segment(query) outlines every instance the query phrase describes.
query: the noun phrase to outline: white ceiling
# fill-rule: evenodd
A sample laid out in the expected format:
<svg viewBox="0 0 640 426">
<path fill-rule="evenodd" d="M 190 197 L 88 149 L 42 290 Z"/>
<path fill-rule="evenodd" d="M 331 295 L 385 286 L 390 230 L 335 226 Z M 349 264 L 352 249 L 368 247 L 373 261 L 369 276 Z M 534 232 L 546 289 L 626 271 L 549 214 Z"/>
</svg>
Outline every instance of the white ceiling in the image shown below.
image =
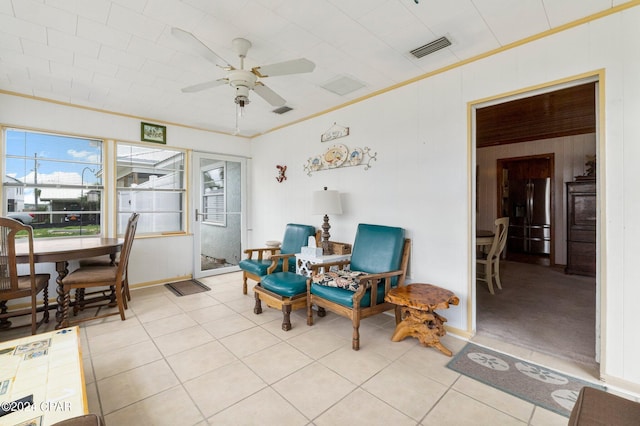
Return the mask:
<svg viewBox="0 0 640 426">
<path fill-rule="evenodd" d="M 171 35 L 171 27 L 177 27 L 192 33 L 217 54 L 238 68 L 239 61 L 230 43 L 235 37 L 245 37 L 253 43 L 245 61 L 245 68 L 304 57 L 317 65 L 312 73 L 264 78 L 264 83 L 283 97 L 293 110 L 283 115 L 272 113 L 274 108 L 253 92 L 240 125 L 240 135 L 250 136 L 318 113 L 443 67 L 627 2 L 620 0 L 418 0 L 357 0 L 0 0 L 0 90 L 135 116 L 151 121 L 174 123 L 229 133 L 235 130 L 234 90 L 226 85 L 195 93 L 183 93 L 180 88 L 223 77 L 225 72 L 191 50 L 188 45 Z M 364 84 L 362 88 L 342 97 L 326 90 L 320 86 L 345 76 Z M 453 43 L 449 47 L 420 59 L 410 56 L 409 51 L 444 35 Z"/>
</svg>

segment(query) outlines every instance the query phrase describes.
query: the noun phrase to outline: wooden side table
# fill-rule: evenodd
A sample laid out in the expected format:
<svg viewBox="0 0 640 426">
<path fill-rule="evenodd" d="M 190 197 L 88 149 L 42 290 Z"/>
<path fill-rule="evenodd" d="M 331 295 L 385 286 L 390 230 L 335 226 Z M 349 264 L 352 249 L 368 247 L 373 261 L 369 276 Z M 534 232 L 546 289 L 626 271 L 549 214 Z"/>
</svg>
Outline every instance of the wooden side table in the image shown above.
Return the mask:
<svg viewBox="0 0 640 426">
<path fill-rule="evenodd" d="M 451 291 L 429 284 L 409 284 L 409 285 L 392 288 L 386 296 L 385 300 L 396 305 L 396 328 L 391 340 L 395 342 L 403 340 L 407 336 L 417 337 L 422 345 L 435 347 L 448 356 L 452 356 L 452 352 L 440 343 L 439 337 L 445 336 L 444 323 L 447 319 L 434 312 L 438 309 L 448 309 L 450 304 L 457 305 L 460 299 Z"/>
</svg>

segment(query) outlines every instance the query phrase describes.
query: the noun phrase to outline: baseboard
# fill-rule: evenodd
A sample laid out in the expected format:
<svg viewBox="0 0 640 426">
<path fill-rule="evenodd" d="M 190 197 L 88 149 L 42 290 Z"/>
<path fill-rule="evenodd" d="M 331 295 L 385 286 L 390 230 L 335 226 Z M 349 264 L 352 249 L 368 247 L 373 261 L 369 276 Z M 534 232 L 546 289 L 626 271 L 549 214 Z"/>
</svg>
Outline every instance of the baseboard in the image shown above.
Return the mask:
<svg viewBox="0 0 640 426">
<path fill-rule="evenodd" d="M 632 382 L 612 376 L 604 374 L 601 375 L 601 380 L 605 383 L 607 388 L 630 399 L 640 402 L 640 384 Z"/>
<path fill-rule="evenodd" d="M 473 336 L 474 334 L 465 330 L 450 326 L 445 324 L 445 330 L 450 334 L 457 337 L 461 338 L 465 340 L 470 340 Z"/>
<path fill-rule="evenodd" d="M 141 283 L 131 284 L 129 285 L 130 289 L 138 289 L 147 287 L 151 287 L 179 281 L 189 280 L 194 279 L 192 274 L 187 274 L 189 275 L 178 276 L 165 279 L 145 282 Z"/>
</svg>

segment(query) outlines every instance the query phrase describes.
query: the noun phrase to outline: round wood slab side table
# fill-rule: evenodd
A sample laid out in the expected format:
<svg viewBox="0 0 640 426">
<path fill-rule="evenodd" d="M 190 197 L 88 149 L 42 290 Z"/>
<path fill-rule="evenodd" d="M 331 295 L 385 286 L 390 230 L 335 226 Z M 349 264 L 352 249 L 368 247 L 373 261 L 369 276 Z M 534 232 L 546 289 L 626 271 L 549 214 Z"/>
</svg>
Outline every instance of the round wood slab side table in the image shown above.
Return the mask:
<svg viewBox="0 0 640 426">
<path fill-rule="evenodd" d="M 440 338 L 446 334 L 444 324 L 447 320 L 434 311 L 441 309 L 448 309 L 450 304 L 457 305 L 460 300 L 453 292 L 431 284 L 420 284 L 416 283 L 390 289 L 384 300 L 396 305 L 396 328 L 391 340 L 395 342 L 400 341 L 409 336 L 416 337 L 424 347 L 433 346 L 448 356 L 452 356 L 452 352 L 440 343 Z"/>
</svg>

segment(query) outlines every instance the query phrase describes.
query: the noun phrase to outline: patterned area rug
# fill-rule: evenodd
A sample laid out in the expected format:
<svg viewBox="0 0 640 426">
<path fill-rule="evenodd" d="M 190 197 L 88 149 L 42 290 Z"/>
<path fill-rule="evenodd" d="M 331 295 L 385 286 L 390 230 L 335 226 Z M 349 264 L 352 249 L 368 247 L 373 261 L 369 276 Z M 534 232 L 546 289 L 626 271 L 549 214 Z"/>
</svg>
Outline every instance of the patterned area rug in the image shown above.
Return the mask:
<svg viewBox="0 0 640 426">
<path fill-rule="evenodd" d="M 470 343 L 469 343 L 447 364 L 448 368 L 534 404 L 567 417 L 569 416 L 581 388 L 585 386 L 589 386 L 599 389 L 605 388 L 597 384 L 587 382 L 535 364 Z"/>
<path fill-rule="evenodd" d="M 196 280 L 186 280 L 177 282 L 165 284 L 165 286 L 170 290 L 177 296 L 184 296 L 211 290 L 209 287 L 203 284 Z"/>
</svg>

